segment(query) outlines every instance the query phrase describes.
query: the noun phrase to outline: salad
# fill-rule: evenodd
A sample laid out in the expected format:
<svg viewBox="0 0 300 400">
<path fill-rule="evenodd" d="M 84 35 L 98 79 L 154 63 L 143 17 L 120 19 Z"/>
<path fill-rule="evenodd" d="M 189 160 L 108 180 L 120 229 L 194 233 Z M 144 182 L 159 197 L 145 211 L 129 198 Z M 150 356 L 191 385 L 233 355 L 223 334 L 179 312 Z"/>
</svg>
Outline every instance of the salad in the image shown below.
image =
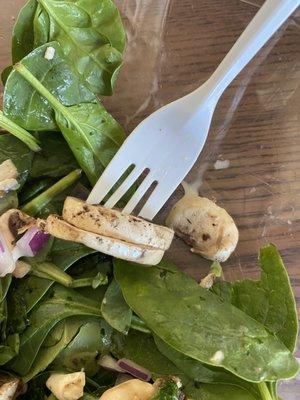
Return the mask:
<svg viewBox="0 0 300 400">
<path fill-rule="evenodd" d="M 12 45 L 12 64 L 1 73 L 5 87 L 0 122 L 3 132 L 0 139 L 0 399 L 61 400 L 230 400 L 276 400 L 278 382 L 296 377 L 300 367 L 294 355 L 298 332 L 298 321 L 295 302 L 288 275 L 278 251 L 272 243 L 260 249 L 258 258 L 261 274 L 258 280 L 223 281 L 221 263 L 231 255 L 238 241 L 238 230 L 229 214 L 210 200 L 189 192 L 175 205 L 163 226 L 98 205 L 87 204 L 85 200 L 96 181 L 125 139 L 124 130 L 102 105 L 100 98 L 112 94 L 123 60 L 125 33 L 118 10 L 111 0 L 29 0 L 20 11 L 13 30 Z M 211 272 L 198 283 L 177 266 L 167 261 L 164 252 L 170 248 L 174 233 L 185 241 L 194 252 L 212 261 Z M 118 208 L 134 193 L 134 186 L 119 203 Z"/>
</svg>

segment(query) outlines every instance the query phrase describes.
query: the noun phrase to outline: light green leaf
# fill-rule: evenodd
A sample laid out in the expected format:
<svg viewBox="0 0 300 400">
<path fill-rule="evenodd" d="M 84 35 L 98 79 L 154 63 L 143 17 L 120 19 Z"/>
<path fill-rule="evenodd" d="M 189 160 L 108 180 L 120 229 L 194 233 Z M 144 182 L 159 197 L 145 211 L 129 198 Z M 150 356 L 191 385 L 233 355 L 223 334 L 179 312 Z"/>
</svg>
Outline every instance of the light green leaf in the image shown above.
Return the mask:
<svg viewBox="0 0 300 400">
<path fill-rule="evenodd" d="M 47 41 L 58 41 L 62 47 L 64 54 L 72 63 L 77 73 L 93 93 L 97 94 L 108 95 L 112 94 L 113 86 L 119 69 L 122 64 L 122 53 L 124 49 L 125 41 L 125 34 L 118 10 L 111 0 L 100 0 L 96 1 L 78 0 L 38 0 L 43 11 L 39 12 L 35 22 L 36 42 L 37 46 L 43 44 Z M 45 31 L 49 33 L 48 37 L 43 37 L 40 33 Z M 49 23 L 45 23 L 48 18 Z"/>
<path fill-rule="evenodd" d="M 66 59 L 65 59 L 60 46 L 57 42 L 52 42 L 37 48 L 22 59 L 22 63 L 47 89 L 50 92 L 65 106 L 71 106 L 82 102 L 95 101 L 95 99 L 91 92 L 86 89 L 84 85 L 79 82 L 79 79 Z M 9 76 L 5 86 L 3 102 L 3 111 L 6 116 L 18 125 L 28 130 L 39 131 L 46 131 L 57 130 L 57 126 L 54 117 L 54 113 L 52 107 L 47 100 L 38 93 L 15 69 Z M 56 50 L 53 59 L 49 60 L 44 57 L 47 47 L 52 47 Z"/>
</svg>

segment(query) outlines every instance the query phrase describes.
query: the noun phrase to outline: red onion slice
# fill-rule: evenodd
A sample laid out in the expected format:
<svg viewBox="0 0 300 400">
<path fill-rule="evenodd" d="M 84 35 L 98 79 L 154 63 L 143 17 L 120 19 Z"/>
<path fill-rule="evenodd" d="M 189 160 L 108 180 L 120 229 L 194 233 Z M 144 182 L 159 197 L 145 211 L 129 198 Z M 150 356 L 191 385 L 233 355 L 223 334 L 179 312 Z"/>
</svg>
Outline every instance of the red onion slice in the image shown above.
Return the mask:
<svg viewBox="0 0 300 400">
<path fill-rule="evenodd" d="M 105 355 L 101 357 L 98 363 L 99 363 L 99 365 L 106 369 L 114 372 L 118 372 L 123 373 L 125 372 L 118 364 L 117 360 L 112 357 L 113 356 L 107 355 Z"/>
<path fill-rule="evenodd" d="M 13 256 L 15 261 L 21 257 L 25 256 L 30 257 L 34 257 L 44 246 L 49 239 L 50 235 L 40 230 L 36 227 L 31 227 L 33 228 L 28 229 L 24 235 L 17 242 L 15 247 L 13 251 Z"/>
<path fill-rule="evenodd" d="M 0 277 L 4 277 L 6 275 L 10 273 L 14 270 L 15 265 L 13 257 L 8 247 L 5 239 L 1 232 L 0 233 Z"/>
<path fill-rule="evenodd" d="M 117 362 L 118 366 L 131 375 L 141 380 L 146 381 L 150 381 L 151 379 L 151 372 L 130 360 L 124 358 L 122 359 L 121 359 Z"/>
</svg>

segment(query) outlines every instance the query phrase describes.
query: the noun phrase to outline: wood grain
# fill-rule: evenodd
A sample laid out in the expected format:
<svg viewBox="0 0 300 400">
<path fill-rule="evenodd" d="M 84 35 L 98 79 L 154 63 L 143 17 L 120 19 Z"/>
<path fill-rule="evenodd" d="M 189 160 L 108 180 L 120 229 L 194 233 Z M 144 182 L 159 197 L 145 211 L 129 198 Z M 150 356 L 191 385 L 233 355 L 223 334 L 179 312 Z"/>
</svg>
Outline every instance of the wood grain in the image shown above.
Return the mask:
<svg viewBox="0 0 300 400">
<path fill-rule="evenodd" d="M 272 242 L 279 247 L 289 272 L 300 312 L 300 112 L 300 23 L 298 10 L 233 83 L 223 96 L 217 109 L 207 144 L 198 161 L 188 177 L 188 181 L 201 180 L 200 193 L 216 200 L 230 212 L 236 220 L 240 233 L 240 241 L 235 253 L 224 266 L 225 276 L 229 279 L 257 276 L 258 268 L 256 262 L 258 249 L 263 243 Z M 109 109 L 125 126 L 128 132 L 141 120 L 156 108 L 189 92 L 207 79 L 257 11 L 256 1 L 220 0 L 171 0 L 167 8 L 167 1 L 151 0 L 120 2 L 119 2 L 129 34 L 129 41 L 126 62 L 119 79 L 115 96 L 105 101 Z M 1 35 L 0 62 L 1 69 L 10 63 L 10 31 L 17 12 L 24 0 L 11 1 L 0 0 L 1 11 L 0 18 Z M 191 254 L 183 243 L 177 239 L 174 243 L 168 257 L 198 278 L 207 271 L 208 263 L 197 256 Z M 179 188 L 158 218 L 162 221 L 172 204 L 183 194 Z M 229 168 L 222 170 L 213 169 L 216 159 L 230 160 Z M 144 19 L 140 23 L 138 36 L 132 23 L 135 14 Z M 143 15 L 137 4 L 145 6 L 151 5 Z M 165 13 L 166 21 L 160 17 L 161 12 Z"/>
</svg>

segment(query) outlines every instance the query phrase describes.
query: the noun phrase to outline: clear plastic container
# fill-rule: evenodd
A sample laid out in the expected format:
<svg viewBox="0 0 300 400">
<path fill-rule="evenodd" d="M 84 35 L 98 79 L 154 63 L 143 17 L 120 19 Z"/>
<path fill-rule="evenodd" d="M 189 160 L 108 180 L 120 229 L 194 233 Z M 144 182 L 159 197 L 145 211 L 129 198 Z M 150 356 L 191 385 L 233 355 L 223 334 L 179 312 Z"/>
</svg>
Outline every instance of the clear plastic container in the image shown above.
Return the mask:
<svg viewBox="0 0 300 400">
<path fill-rule="evenodd" d="M 200 194 L 215 199 L 230 212 L 239 227 L 240 239 L 236 252 L 223 267 L 226 279 L 233 280 L 241 278 L 258 276 L 257 255 L 260 246 L 269 242 L 275 243 L 279 248 L 289 272 L 299 308 L 300 304 L 300 153 L 300 109 L 300 14 L 299 9 L 276 34 L 225 92 L 217 108 L 207 143 L 198 161 L 186 180 L 198 186 Z M 116 0 L 127 28 L 128 40 L 124 66 L 120 74 L 114 96 L 103 100 L 108 109 L 125 127 L 128 133 L 145 117 L 164 104 L 193 90 L 207 79 L 257 11 L 262 0 Z M 0 0 L 0 34 L 1 40 L 0 55 L 1 69 L 9 62 L 10 33 L 14 18 L 24 0 L 7 1 Z M 175 240 L 168 257 L 196 278 L 205 275 L 209 264 L 198 256 L 191 254 L 188 248 L 179 240 Z M 300 382 L 296 379 L 279 386 L 282 399 L 293 400 L 299 398 Z M 162 221 L 172 205 L 184 192 L 179 188 L 158 217 Z"/>
</svg>

